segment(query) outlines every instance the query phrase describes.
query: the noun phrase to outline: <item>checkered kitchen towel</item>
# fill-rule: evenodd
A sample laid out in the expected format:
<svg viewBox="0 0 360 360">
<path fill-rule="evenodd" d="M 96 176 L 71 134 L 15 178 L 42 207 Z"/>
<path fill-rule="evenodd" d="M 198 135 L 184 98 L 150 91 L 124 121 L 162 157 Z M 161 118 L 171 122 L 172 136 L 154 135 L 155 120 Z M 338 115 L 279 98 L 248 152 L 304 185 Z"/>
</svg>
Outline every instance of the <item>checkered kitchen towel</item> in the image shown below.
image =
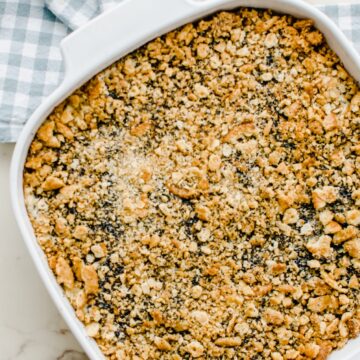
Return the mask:
<svg viewBox="0 0 360 360">
<path fill-rule="evenodd" d="M 9 142 L 16 141 L 23 125 L 43 99 L 56 88 L 62 77 L 62 61 L 59 46 L 60 40 L 69 33 L 103 11 L 121 0 L 33 0 L 29 1 L 19 0 L 0 0 L 0 142 Z M 318 7 L 336 22 L 360 52 L 360 4 L 342 4 L 340 5 L 326 5 Z"/>
</svg>

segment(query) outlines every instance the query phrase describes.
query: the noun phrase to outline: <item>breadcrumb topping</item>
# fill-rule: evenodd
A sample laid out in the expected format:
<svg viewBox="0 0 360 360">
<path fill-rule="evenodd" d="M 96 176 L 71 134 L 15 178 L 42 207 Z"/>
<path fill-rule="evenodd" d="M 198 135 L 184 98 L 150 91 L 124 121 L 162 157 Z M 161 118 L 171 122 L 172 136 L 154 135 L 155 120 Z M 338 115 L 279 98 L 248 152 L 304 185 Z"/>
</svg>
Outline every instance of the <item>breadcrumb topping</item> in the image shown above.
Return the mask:
<svg viewBox="0 0 360 360">
<path fill-rule="evenodd" d="M 24 190 L 27 209 L 38 240 L 58 281 L 87 331 L 108 359 L 315 359 L 322 360 L 360 333 L 359 277 L 360 273 L 360 180 L 360 92 L 356 81 L 351 78 L 312 22 L 266 11 L 243 8 L 232 12 L 222 12 L 157 38 L 104 70 L 55 108 L 38 131 L 30 147 L 24 171 Z"/>
</svg>

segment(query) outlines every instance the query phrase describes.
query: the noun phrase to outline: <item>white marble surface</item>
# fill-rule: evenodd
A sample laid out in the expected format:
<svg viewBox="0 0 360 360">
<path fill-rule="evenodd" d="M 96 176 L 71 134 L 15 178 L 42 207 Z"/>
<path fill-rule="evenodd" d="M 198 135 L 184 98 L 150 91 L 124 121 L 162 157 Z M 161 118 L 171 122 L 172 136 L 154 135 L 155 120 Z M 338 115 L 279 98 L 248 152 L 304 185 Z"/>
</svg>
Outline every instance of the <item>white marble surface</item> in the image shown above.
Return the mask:
<svg viewBox="0 0 360 360">
<path fill-rule="evenodd" d="M 86 360 L 87 358 L 61 318 L 40 280 L 19 233 L 11 212 L 9 194 L 9 166 L 13 148 L 13 144 L 0 144 L 0 282 L 1 286 L 0 297 L 0 360 Z M 360 2 L 360 0 L 307 0 L 311 3 L 317 3 Z"/>
</svg>

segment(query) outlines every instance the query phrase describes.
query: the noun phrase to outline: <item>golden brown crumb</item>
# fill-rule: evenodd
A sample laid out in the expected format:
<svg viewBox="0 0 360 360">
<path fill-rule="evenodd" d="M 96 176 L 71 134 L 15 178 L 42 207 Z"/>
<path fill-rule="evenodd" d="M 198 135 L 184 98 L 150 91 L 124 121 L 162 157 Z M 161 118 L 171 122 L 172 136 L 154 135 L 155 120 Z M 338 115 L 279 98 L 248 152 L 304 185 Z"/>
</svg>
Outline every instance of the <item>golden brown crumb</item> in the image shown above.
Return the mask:
<svg viewBox="0 0 360 360">
<path fill-rule="evenodd" d="M 39 129 L 30 148 L 24 171 L 24 191 L 27 209 L 38 240 L 58 281 L 89 335 L 108 359 L 273 359 L 326 359 L 332 351 L 343 346 L 360 332 L 359 282 L 360 270 L 360 180 L 360 148 L 359 144 L 360 92 L 355 80 L 351 78 L 311 21 L 254 9 L 241 9 L 231 12 L 222 12 L 193 24 L 189 24 L 152 41 L 101 72 L 57 107 Z"/>
</svg>

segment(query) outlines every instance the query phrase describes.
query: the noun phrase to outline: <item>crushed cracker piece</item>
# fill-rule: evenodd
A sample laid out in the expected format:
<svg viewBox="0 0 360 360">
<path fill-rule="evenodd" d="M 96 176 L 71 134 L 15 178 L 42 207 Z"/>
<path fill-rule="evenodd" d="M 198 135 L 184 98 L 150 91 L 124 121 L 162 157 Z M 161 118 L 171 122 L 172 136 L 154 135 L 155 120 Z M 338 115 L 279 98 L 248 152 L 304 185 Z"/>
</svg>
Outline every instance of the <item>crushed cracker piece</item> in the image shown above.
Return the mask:
<svg viewBox="0 0 360 360">
<path fill-rule="evenodd" d="M 65 288 L 72 289 L 74 286 L 74 276 L 71 268 L 67 261 L 64 258 L 60 257 L 57 260 L 56 264 L 55 273 L 56 273 L 59 284 L 64 284 Z"/>
</svg>

